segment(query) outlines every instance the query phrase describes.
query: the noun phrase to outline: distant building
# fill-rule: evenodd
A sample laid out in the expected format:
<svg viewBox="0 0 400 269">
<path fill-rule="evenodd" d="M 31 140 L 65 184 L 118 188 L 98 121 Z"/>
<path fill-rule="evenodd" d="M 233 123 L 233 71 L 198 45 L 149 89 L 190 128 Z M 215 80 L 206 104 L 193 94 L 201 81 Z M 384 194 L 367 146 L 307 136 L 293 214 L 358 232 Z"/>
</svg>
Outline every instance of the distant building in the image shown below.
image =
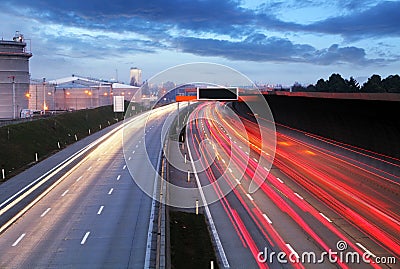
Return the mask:
<svg viewBox="0 0 400 269">
<path fill-rule="evenodd" d="M 137 68 L 138 67 L 132 67 L 134 68 L 130 68 L 130 85 L 135 86 L 141 86 L 142 82 L 142 70 Z"/>
<path fill-rule="evenodd" d="M 29 81 L 30 77 L 29 72 L 29 59 L 32 55 L 31 53 L 26 51 L 26 44 L 23 35 L 17 32 L 12 41 L 1 40 L 0 43 L 0 119 L 20 118 L 20 110 L 28 108 L 29 90 Z"/>
<path fill-rule="evenodd" d="M 124 84 L 105 81 L 92 78 L 88 78 L 72 75 L 73 76 L 49 81 L 32 80 L 31 83 L 29 93 L 29 109 L 34 110 L 43 110 L 43 109 L 51 111 L 56 110 L 76 110 L 99 107 L 113 104 L 113 96 L 124 96 L 126 101 L 141 102 L 141 95 L 139 92 L 140 88 Z"/>
</svg>

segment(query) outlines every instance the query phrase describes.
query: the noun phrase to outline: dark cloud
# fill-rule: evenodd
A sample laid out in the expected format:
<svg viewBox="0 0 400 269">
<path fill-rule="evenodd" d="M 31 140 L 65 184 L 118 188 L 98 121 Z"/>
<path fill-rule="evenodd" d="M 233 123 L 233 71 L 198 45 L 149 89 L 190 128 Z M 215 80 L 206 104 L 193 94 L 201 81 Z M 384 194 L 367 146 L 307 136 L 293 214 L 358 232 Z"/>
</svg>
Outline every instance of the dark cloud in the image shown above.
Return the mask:
<svg viewBox="0 0 400 269">
<path fill-rule="evenodd" d="M 64 1 L 42 0 L 21 0 L 17 1 L 3 0 L 0 7 L 16 15 L 34 18 L 44 24 L 53 23 L 87 29 L 104 31 L 104 37 L 95 37 L 69 36 L 65 34 L 57 37 L 60 44 L 70 50 L 83 53 L 88 49 L 107 51 L 111 53 L 130 52 L 141 52 L 152 53 L 160 49 L 178 48 L 182 51 L 205 56 L 221 56 L 229 59 L 257 61 L 310 62 L 323 65 L 341 62 L 363 64 L 370 63 L 366 56 L 364 49 L 351 46 L 345 48 L 334 44 L 329 48 L 319 50 L 308 44 L 295 44 L 286 38 L 268 37 L 258 32 L 276 31 L 301 34 L 305 32 L 334 34 L 341 35 L 348 39 L 359 39 L 365 37 L 399 36 L 400 32 L 398 11 L 400 10 L 400 2 L 381 2 L 373 6 L 369 0 L 363 5 L 361 0 L 339 1 L 350 10 L 342 16 L 334 17 L 308 25 L 304 25 L 294 22 L 284 22 L 273 11 L 291 5 L 293 9 L 297 5 L 307 6 L 315 5 L 315 1 L 289 1 L 290 3 L 275 1 L 262 5 L 255 9 L 242 8 L 240 1 L 228 0 L 215 1 L 211 0 L 159 0 L 155 1 L 143 0 L 106 0 L 90 1 L 74 0 Z M 108 32 L 144 35 L 145 38 L 114 40 L 105 34 Z M 198 36 L 216 36 L 223 35 L 243 41 L 237 42 L 201 37 Z"/>
<path fill-rule="evenodd" d="M 389 36 L 400 36 L 400 18 L 399 14 L 400 8 L 400 2 L 383 2 L 368 9 L 343 16 L 330 18 L 304 27 L 304 30 L 315 32 L 341 35 L 350 39 L 358 39 L 362 37 Z"/>
<path fill-rule="evenodd" d="M 272 37 L 267 37 L 262 34 L 255 34 L 240 42 L 233 42 L 224 40 L 192 38 L 180 38 L 175 40 L 176 47 L 183 52 L 206 56 L 217 56 L 226 58 L 232 60 L 248 60 L 258 62 L 272 61 L 287 62 L 295 62 L 312 63 L 322 65 L 327 65 L 335 63 L 345 63 L 368 64 L 379 60 L 373 60 L 367 59 L 364 49 L 353 47 L 340 47 L 336 44 L 326 49 L 318 50 L 309 45 L 299 44 L 295 44 L 287 39 Z"/>
</svg>

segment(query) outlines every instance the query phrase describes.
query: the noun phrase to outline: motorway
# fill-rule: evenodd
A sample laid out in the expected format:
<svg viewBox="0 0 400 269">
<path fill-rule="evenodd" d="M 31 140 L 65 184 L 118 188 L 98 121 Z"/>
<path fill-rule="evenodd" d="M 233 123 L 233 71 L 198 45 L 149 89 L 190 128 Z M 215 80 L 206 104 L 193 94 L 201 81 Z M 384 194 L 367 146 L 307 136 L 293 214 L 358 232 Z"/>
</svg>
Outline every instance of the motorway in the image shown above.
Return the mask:
<svg viewBox="0 0 400 269">
<path fill-rule="evenodd" d="M 219 196 L 219 201 L 208 206 L 221 242 L 219 255 L 225 266 L 232 268 L 394 268 L 399 264 L 390 264 L 400 257 L 400 240 L 400 202 L 398 198 L 400 194 L 400 179 L 398 174 L 386 171 L 398 171 L 400 164 L 399 160 L 383 158 L 374 154 L 373 161 L 382 163 L 385 169 L 376 168 L 357 158 L 352 158 L 356 149 L 346 150 L 342 145 L 320 139 L 309 142 L 311 135 L 282 127 L 276 133 L 277 144 L 274 161 L 272 167 L 267 165 L 274 153 L 274 148 L 264 149 L 260 143 L 260 131 L 270 135 L 272 131 L 262 124 L 259 127 L 251 121 L 242 117 L 246 130 L 238 128 L 236 119 L 232 118 L 222 103 L 202 103 L 195 109 L 187 129 L 187 142 L 190 148 L 193 161 L 201 160 L 194 169 L 200 171 L 198 175 L 201 186 L 211 185 L 215 192 L 207 194 L 209 199 Z M 254 194 L 248 190 L 252 179 L 261 187 Z M 337 252 L 331 255 L 333 262 L 326 256 L 319 262 L 322 252 Z M 353 253 L 360 257 L 360 263 L 355 262 L 345 253 Z M 200 143 L 207 140 L 213 147 L 202 147 Z M 316 253 L 315 260 L 311 259 L 303 253 Z M 382 261 L 381 257 L 392 260 L 383 264 L 371 263 Z M 282 252 L 283 262 L 278 261 L 277 252 Z M 225 196 L 224 191 L 230 187 L 233 191 Z M 370 264 L 362 261 L 363 254 L 366 259 Z M 267 248 L 268 254 L 264 255 Z"/>
<path fill-rule="evenodd" d="M 144 265 L 154 267 L 154 246 L 147 248 L 148 243 L 154 241 L 149 223 L 152 210 L 152 199 L 141 190 L 132 178 L 129 170 L 137 171 L 134 177 L 148 178 L 148 185 L 153 188 L 156 167 L 158 166 L 161 149 L 160 135 L 163 123 L 172 108 L 164 107 L 156 110 L 157 115 L 148 117 L 148 113 L 137 116 L 128 122 L 125 127 L 113 131 L 101 142 L 57 179 L 57 184 L 49 184 L 48 193 L 0 235 L 0 268 L 144 268 Z M 150 159 L 148 163 L 142 161 L 147 155 Z"/>
</svg>

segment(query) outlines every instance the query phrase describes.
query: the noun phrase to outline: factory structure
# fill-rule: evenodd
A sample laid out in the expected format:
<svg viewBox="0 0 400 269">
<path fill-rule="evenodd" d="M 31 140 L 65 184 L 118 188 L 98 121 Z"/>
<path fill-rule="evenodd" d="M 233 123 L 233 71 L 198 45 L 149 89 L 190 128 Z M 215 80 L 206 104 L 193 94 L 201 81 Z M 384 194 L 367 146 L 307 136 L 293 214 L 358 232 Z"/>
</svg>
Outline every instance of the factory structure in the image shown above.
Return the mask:
<svg viewBox="0 0 400 269">
<path fill-rule="evenodd" d="M 67 111 L 94 108 L 113 104 L 113 96 L 124 96 L 125 101 L 138 102 L 149 102 L 142 95 L 140 87 L 142 83 L 141 70 L 135 67 L 130 69 L 130 85 L 74 75 L 67 77 L 54 80 L 38 79 L 31 79 L 29 69 L 29 60 L 32 56 L 23 35 L 17 31 L 12 40 L 5 40 L 1 39 L 0 44 L 0 119 L 4 120 L 30 117 L 35 111 L 44 114 L 51 111 Z"/>
<path fill-rule="evenodd" d="M 142 96 L 140 91 L 140 87 L 114 82 L 110 82 L 97 79 L 73 75 L 68 77 L 47 81 L 45 79 L 39 80 L 32 80 L 29 89 L 29 104 L 28 109 L 33 110 L 50 111 L 55 111 L 76 110 L 100 107 L 113 104 L 113 96 L 124 96 L 125 101 L 142 102 Z"/>
<path fill-rule="evenodd" d="M 30 81 L 29 66 L 29 58 L 33 55 L 27 49 L 27 44 L 24 39 L 23 35 L 16 31 L 16 34 L 13 38 L 13 40 L 7 41 L 2 39 L 0 42 L 0 119 L 12 119 L 19 118 L 21 110 L 28 107 L 29 97 L 29 85 Z"/>
<path fill-rule="evenodd" d="M 142 70 L 136 67 L 131 67 L 130 70 L 130 85 L 135 86 L 141 86 L 142 84 Z"/>
</svg>

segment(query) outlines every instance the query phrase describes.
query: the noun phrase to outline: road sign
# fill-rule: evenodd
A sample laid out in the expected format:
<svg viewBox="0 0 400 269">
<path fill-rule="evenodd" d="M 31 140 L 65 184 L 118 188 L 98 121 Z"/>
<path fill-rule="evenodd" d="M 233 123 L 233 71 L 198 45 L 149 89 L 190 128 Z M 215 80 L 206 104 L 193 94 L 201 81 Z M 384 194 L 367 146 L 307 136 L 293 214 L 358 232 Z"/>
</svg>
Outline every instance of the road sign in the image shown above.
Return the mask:
<svg viewBox="0 0 400 269">
<path fill-rule="evenodd" d="M 219 100 L 223 101 L 238 100 L 238 88 L 234 87 L 206 87 L 202 88 L 198 87 L 197 90 L 197 100 Z"/>
<path fill-rule="evenodd" d="M 124 96 L 113 96 L 113 104 L 114 112 L 124 112 Z"/>
</svg>

